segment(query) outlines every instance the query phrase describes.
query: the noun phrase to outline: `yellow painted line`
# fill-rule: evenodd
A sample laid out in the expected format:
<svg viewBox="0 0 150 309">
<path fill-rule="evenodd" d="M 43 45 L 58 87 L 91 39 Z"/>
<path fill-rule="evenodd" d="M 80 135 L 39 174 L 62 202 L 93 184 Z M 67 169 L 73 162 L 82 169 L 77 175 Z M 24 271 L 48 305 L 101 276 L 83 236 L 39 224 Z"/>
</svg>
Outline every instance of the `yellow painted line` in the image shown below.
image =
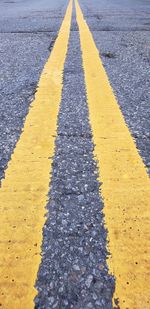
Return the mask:
<svg viewBox="0 0 150 309">
<path fill-rule="evenodd" d="M 0 190 L 0 205 L 1 209 L 0 216 L 0 303 L 1 308 L 10 309 L 27 309 L 34 308 L 34 298 L 37 292 L 34 287 L 41 258 L 40 254 L 42 239 L 42 230 L 45 220 L 44 216 L 46 211 L 45 209 L 49 187 L 52 159 L 50 159 L 54 154 L 54 144 L 57 127 L 57 117 L 59 110 L 59 104 L 61 100 L 63 70 L 68 46 L 72 12 L 72 1 L 70 1 L 54 47 L 42 73 L 38 86 L 38 90 L 35 97 L 26 120 L 23 131 L 15 149 L 6 171 L 5 178 L 2 182 L 2 186 Z"/>
<path fill-rule="evenodd" d="M 121 309 L 150 309 L 150 209 L 150 181 L 145 167 L 141 158 L 118 105 L 109 82 L 90 31 L 85 21 L 78 3 L 76 0 L 77 21 L 79 28 L 85 78 L 90 117 L 93 132 L 93 136 L 95 147 L 95 156 L 98 161 L 98 165 L 100 172 L 100 181 L 102 181 L 101 191 L 104 201 L 104 206 L 105 220 L 108 231 L 109 249 L 112 255 L 108 262 L 109 268 L 116 278 L 116 288 L 114 298 L 119 298 Z"/>
</svg>

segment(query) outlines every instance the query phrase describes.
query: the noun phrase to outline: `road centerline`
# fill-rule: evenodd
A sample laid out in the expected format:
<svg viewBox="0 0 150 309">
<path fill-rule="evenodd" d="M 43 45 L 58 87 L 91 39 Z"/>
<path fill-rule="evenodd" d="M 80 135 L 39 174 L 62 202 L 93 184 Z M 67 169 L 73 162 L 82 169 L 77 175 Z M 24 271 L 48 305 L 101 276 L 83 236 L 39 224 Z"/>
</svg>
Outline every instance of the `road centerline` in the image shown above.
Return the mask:
<svg viewBox="0 0 150 309">
<path fill-rule="evenodd" d="M 72 2 L 70 0 L 62 25 L 50 56 L 44 68 L 38 85 L 38 89 L 26 119 L 24 128 L 7 168 L 5 174 L 5 178 L 2 182 L 0 190 L 1 217 L 0 234 L 1 234 L 0 245 L 1 258 L 0 263 L 1 289 L 0 301 L 2 308 L 13 309 L 23 309 L 27 308 L 29 309 L 34 307 L 34 298 L 37 292 L 34 286 L 38 269 L 41 259 L 40 255 L 42 238 L 42 230 L 45 220 L 44 216 L 46 211 L 45 209 L 49 187 L 52 158 L 54 154 L 54 144 L 57 127 L 57 119 L 63 83 L 63 71 L 68 45 L 70 30 L 72 11 Z"/>
<path fill-rule="evenodd" d="M 49 202 L 47 206 L 48 211 L 47 220 L 44 226 L 43 233 L 42 260 L 38 274 L 37 283 L 37 288 L 39 292 L 35 301 L 37 308 L 41 308 L 45 309 L 50 308 L 64 309 L 71 308 L 100 308 L 101 303 L 106 308 L 111 308 L 114 288 L 114 278 L 108 272 L 108 268 L 106 264 L 107 253 L 106 248 L 106 230 L 104 229 L 102 208 L 103 204 L 99 195 L 99 184 L 97 180 L 97 167 L 93 155 L 93 144 L 87 104 L 80 46 L 79 33 L 71 31 L 67 55 L 64 70 L 64 78 L 61 103 L 58 121 L 58 127 L 53 165 Z M 77 28 L 75 12 L 73 10 L 73 15 L 71 29 Z"/>
<path fill-rule="evenodd" d="M 149 286 L 150 279 L 149 272 L 149 262 L 150 255 L 148 251 L 150 235 L 149 230 L 149 225 L 150 183 L 146 168 L 136 148 L 136 146 L 122 115 L 110 85 L 106 74 L 90 31 L 85 21 L 81 10 L 77 1 L 75 1 L 76 5 L 77 19 L 79 28 L 85 78 L 89 108 L 90 120 L 91 122 L 95 147 L 94 153 L 97 160 L 100 172 L 100 181 L 102 182 L 101 191 L 104 201 L 104 209 L 106 225 L 108 230 L 109 250 L 112 255 L 108 260 L 109 270 L 116 276 L 116 289 L 114 299 L 119 298 L 120 308 L 149 308 L 149 301 L 150 297 Z"/>
</svg>

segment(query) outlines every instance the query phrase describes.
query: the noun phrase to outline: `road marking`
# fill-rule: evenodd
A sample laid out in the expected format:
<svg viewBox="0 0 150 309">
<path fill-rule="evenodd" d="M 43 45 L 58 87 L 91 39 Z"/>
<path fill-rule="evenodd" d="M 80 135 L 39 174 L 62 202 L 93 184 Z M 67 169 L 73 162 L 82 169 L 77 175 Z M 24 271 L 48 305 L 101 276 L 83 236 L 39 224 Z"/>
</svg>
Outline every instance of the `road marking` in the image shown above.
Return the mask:
<svg viewBox="0 0 150 309">
<path fill-rule="evenodd" d="M 0 218 L 0 282 L 0 303 L 2 308 L 11 309 L 27 309 L 34 308 L 34 304 L 33 300 L 37 293 L 34 287 L 38 269 L 41 259 L 40 255 L 42 239 L 42 230 L 45 220 L 44 216 L 46 211 L 45 209 L 49 187 L 52 159 L 48 159 L 54 155 L 54 144 L 57 127 L 57 118 L 61 97 L 63 78 L 63 71 L 68 45 L 70 31 L 72 11 L 72 1 L 70 1 L 54 47 L 42 73 L 38 86 L 38 90 L 26 120 L 23 131 L 12 156 L 5 174 L 5 178 L 2 182 L 2 186 L 0 190 L 1 211 Z"/>
<path fill-rule="evenodd" d="M 145 167 L 125 122 L 112 90 L 101 61 L 91 33 L 85 21 L 81 10 L 76 0 L 76 6 L 77 20 L 79 28 L 85 78 L 90 117 L 93 133 L 95 148 L 95 156 L 98 161 L 98 165 L 100 172 L 100 180 L 103 183 L 100 190 L 104 200 L 104 209 L 106 225 L 108 230 L 109 249 L 112 255 L 108 260 L 109 270 L 116 276 L 116 289 L 114 299 L 119 298 L 120 304 L 120 308 L 141 309 L 150 308 L 150 271 L 150 230 L 149 225 L 150 213 L 149 209 L 150 203 L 150 181 Z"/>
</svg>

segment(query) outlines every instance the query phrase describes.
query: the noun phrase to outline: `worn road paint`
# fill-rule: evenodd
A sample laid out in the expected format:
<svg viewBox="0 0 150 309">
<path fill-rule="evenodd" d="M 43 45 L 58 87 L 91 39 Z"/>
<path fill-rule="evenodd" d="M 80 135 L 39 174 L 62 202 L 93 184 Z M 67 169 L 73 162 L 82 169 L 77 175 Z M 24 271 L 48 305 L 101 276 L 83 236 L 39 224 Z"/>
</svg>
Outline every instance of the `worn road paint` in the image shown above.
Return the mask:
<svg viewBox="0 0 150 309">
<path fill-rule="evenodd" d="M 105 219 L 108 230 L 109 249 L 112 255 L 108 261 L 110 271 L 116 276 L 116 289 L 114 299 L 119 297 L 120 309 L 150 309 L 150 302 L 150 230 L 149 226 L 150 214 L 150 181 L 145 167 L 121 113 L 99 56 L 99 54 L 89 29 L 84 19 L 80 8 L 76 0 L 77 21 L 79 28 L 85 78 L 90 117 L 93 133 L 95 148 L 95 156 L 98 161 L 98 166 L 100 170 L 100 181 L 102 181 L 101 191 L 104 201 L 104 206 Z"/>
<path fill-rule="evenodd" d="M 8 166 L 0 191 L 0 203 L 1 207 L 0 222 L 0 298 L 1 308 L 12 309 L 27 309 L 34 308 L 34 298 L 36 294 L 35 283 L 38 269 L 41 259 L 40 255 L 42 238 L 42 228 L 45 221 L 45 209 L 49 187 L 52 158 L 54 151 L 54 142 L 56 134 L 57 124 L 57 117 L 59 109 L 59 104 L 61 100 L 63 69 L 67 51 L 70 30 L 72 11 L 72 2 L 70 2 L 57 39 L 48 61 L 45 66 L 38 85 L 38 90 L 27 117 L 23 131 Z"/>
</svg>

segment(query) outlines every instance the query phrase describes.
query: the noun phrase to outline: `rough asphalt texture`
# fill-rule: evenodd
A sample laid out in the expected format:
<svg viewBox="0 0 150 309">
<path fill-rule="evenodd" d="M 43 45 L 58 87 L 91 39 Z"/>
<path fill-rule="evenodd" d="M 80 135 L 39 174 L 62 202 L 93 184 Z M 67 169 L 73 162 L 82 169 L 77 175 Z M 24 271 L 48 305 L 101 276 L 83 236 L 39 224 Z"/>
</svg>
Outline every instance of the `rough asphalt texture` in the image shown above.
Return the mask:
<svg viewBox="0 0 150 309">
<path fill-rule="evenodd" d="M 55 2 L 49 3 L 49 9 L 47 12 L 46 1 L 43 5 L 43 11 L 40 11 L 43 3 L 39 0 L 39 10 L 38 5 L 33 0 L 31 9 L 27 0 L 24 4 L 20 1 L 12 3 L 12 1 L 0 2 L 0 179 L 4 178 L 4 172 L 17 141 L 18 141 L 31 101 L 33 100 L 36 87 L 38 81 L 42 70 L 52 48 L 65 13 L 67 1 L 60 0 Z M 35 28 L 40 31 L 35 32 Z M 43 31 L 45 28 L 47 32 Z M 19 7 L 21 11 L 20 14 Z"/>
<path fill-rule="evenodd" d="M 72 23 L 68 54 L 65 65 L 63 94 L 58 122 L 58 136 L 56 142 L 56 152 L 53 165 L 52 182 L 49 194 L 50 200 L 48 206 L 48 218 L 43 230 L 42 263 L 39 270 L 37 285 L 39 293 L 35 301 L 35 308 L 42 309 L 55 309 L 76 308 L 80 309 L 97 308 L 112 309 L 112 297 L 115 283 L 114 278 L 109 275 L 106 264 L 106 231 L 103 224 L 102 201 L 99 195 L 99 185 L 97 181 L 97 170 L 93 155 L 92 134 L 88 118 L 88 111 L 86 99 L 77 24 L 74 17 Z M 4 175 L 5 169 L 21 132 L 30 104 L 34 97 L 36 86 L 43 67 L 51 50 L 63 18 L 68 0 L 26 0 L 8 1 L 0 1 L 0 180 Z M 150 41 L 150 24 L 149 20 L 150 8 L 150 2 L 145 0 L 79 0 L 82 9 L 100 53 L 101 57 L 125 119 L 143 159 L 148 168 L 150 168 L 150 113 L 149 104 L 150 100 L 149 85 Z"/>
<path fill-rule="evenodd" d="M 106 232 L 104 228 L 102 209 L 103 205 L 99 195 L 99 185 L 96 179 L 97 175 L 96 165 L 93 156 L 93 147 L 91 129 L 89 123 L 83 74 L 79 39 L 78 34 L 73 31 L 76 26 L 75 20 L 73 20 L 67 60 L 65 65 L 64 76 L 64 83 L 62 100 L 58 123 L 58 136 L 56 142 L 56 146 L 50 194 L 49 193 L 50 201 L 48 205 L 48 219 L 44 228 L 44 238 L 42 250 L 43 260 L 40 269 L 37 284 L 39 294 L 36 300 L 36 308 L 86 308 L 112 308 L 112 297 L 114 289 L 114 281 L 112 277 L 108 275 L 106 263 L 107 252 L 106 251 Z"/>
<path fill-rule="evenodd" d="M 80 3 L 90 29 L 99 52 L 113 89 L 115 93 L 126 122 L 134 139 L 145 164 L 150 172 L 150 95 L 150 1 L 126 0 L 122 1 L 102 0 L 101 1 L 95 0 L 81 0 Z"/>
<path fill-rule="evenodd" d="M 67 4 L 67 0 L 61 0 L 53 1 L 43 0 L 9 1 L 0 1 L 0 180 L 4 175 L 5 169 L 21 132 L 29 106 L 33 98 L 37 82 L 43 67 L 55 40 L 64 15 Z M 150 5 L 149 1 L 144 0 L 130 0 L 119 1 L 111 0 L 105 1 L 91 0 L 80 0 L 80 4 L 93 35 L 95 41 L 98 48 L 111 83 L 118 100 L 126 121 L 135 140 L 139 151 L 150 172 L 150 113 L 149 104 L 150 100 L 149 81 L 150 45 L 150 24 L 149 19 Z"/>
</svg>

